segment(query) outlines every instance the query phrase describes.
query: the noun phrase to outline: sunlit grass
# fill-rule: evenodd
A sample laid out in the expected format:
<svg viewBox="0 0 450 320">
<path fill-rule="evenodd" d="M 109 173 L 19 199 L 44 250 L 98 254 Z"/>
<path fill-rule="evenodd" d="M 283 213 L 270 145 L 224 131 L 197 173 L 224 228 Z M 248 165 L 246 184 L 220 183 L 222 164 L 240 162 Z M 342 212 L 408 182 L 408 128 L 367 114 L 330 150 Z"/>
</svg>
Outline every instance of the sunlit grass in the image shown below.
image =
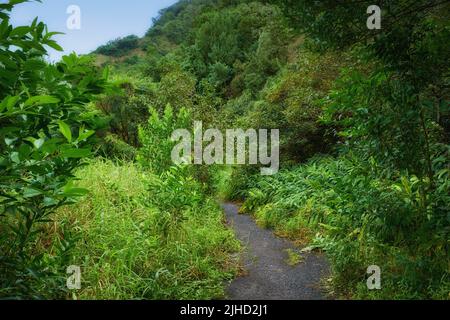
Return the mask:
<svg viewBox="0 0 450 320">
<path fill-rule="evenodd" d="M 78 172 L 79 184 L 92 192 L 76 205 L 60 209 L 56 220 L 69 222 L 76 231 L 77 242 L 72 252 L 72 264 L 82 266 L 82 290 L 74 293 L 77 299 L 201 299 L 220 298 L 224 296 L 224 281 L 232 279 L 236 271 L 236 262 L 231 258 L 231 254 L 239 250 L 239 245 L 232 232 L 224 226 L 222 213 L 216 203 L 207 198 L 199 204 L 183 209 L 178 213 L 182 218 L 174 218 L 172 209 L 166 210 L 167 203 L 157 195 L 148 191 L 148 184 L 157 183 L 159 178 L 143 171 L 136 164 L 126 163 L 118 165 L 108 161 L 96 160 Z M 57 230 L 53 230 L 54 235 L 58 234 Z M 185 196 L 190 194 L 188 189 Z"/>
</svg>

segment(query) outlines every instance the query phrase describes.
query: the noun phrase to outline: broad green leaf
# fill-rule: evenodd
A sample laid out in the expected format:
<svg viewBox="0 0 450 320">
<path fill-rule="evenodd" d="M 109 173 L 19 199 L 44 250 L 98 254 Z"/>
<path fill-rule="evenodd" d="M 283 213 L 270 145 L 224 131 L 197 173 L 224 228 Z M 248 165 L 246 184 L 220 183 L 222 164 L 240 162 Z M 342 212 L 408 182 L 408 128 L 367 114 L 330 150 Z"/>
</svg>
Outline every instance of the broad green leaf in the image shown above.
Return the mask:
<svg viewBox="0 0 450 320">
<path fill-rule="evenodd" d="M 22 37 L 31 31 L 31 28 L 28 26 L 21 26 L 14 28 L 10 34 L 10 37 L 16 36 L 18 37 Z"/>
<path fill-rule="evenodd" d="M 54 138 L 47 140 L 42 147 L 42 152 L 47 153 L 52 153 L 58 150 L 58 144 L 64 142 L 63 138 Z"/>
<path fill-rule="evenodd" d="M 60 121 L 58 122 L 59 126 L 59 130 L 67 140 L 70 144 L 72 141 L 72 135 L 71 130 L 68 124 L 67 125 L 64 121 Z"/>
<path fill-rule="evenodd" d="M 45 43 L 45 44 L 54 49 L 61 52 L 62 51 L 63 51 L 65 50 L 54 41 L 52 40 L 50 40 Z"/>
<path fill-rule="evenodd" d="M 40 149 L 43 145 L 45 143 L 45 139 L 43 138 L 39 138 L 41 139 L 36 139 L 33 143 L 33 144 L 36 149 Z"/>
<path fill-rule="evenodd" d="M 23 140 L 31 142 L 36 149 L 40 149 L 45 142 L 45 138 L 36 139 L 32 137 L 28 137 Z"/>
<path fill-rule="evenodd" d="M 4 98 L 0 104 L 0 113 L 4 111 L 5 109 L 9 111 L 11 111 L 17 103 L 20 98 L 19 96 L 6 96 L 8 97 Z"/>
<path fill-rule="evenodd" d="M 10 155 L 11 161 L 12 161 L 17 164 L 21 163 L 20 162 L 19 152 L 18 154 L 18 152 L 15 152 L 11 153 L 11 157 Z"/>
<path fill-rule="evenodd" d="M 25 188 L 24 191 L 23 196 L 26 198 L 30 198 L 38 196 L 43 194 L 43 191 L 37 189 L 31 188 Z"/>
<path fill-rule="evenodd" d="M 47 32 L 45 36 L 46 39 L 49 39 L 55 35 L 63 35 L 66 33 L 60 32 Z"/>
<path fill-rule="evenodd" d="M 57 98 L 52 96 L 45 95 L 41 95 L 43 96 L 35 96 L 30 98 L 25 102 L 24 106 L 26 107 L 37 104 L 40 105 L 51 104 L 55 104 L 60 102 L 61 101 Z"/>
<path fill-rule="evenodd" d="M 4 140 L 7 146 L 11 146 L 13 143 L 17 141 L 17 138 L 11 138 L 13 139 L 7 138 L 4 139 Z"/>
</svg>

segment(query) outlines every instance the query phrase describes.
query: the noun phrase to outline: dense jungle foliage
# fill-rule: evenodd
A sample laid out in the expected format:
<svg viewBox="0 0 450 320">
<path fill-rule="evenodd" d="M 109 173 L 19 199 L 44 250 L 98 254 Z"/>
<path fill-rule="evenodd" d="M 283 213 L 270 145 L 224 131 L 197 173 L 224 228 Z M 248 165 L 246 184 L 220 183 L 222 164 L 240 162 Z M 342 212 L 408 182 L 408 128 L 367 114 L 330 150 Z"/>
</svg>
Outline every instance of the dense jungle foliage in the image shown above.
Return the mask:
<svg viewBox="0 0 450 320">
<path fill-rule="evenodd" d="M 143 38 L 131 36 L 109 42 L 88 56 L 69 55 L 53 65 L 44 60 L 48 47 L 60 49 L 43 23 L 36 20 L 29 26 L 12 27 L 8 16 L 14 5 L 27 0 L 11 0 L 0 8 L 0 298 L 151 299 L 207 299 L 224 297 L 224 286 L 240 272 L 236 255 L 242 248 L 224 222 L 217 198 L 243 202 L 242 213 L 253 215 L 258 224 L 308 249 L 324 251 L 332 268 L 332 289 L 334 298 L 391 299 L 450 299 L 450 146 L 449 65 L 450 51 L 450 1 L 435 0 L 376 1 L 382 9 L 382 30 L 367 29 L 367 8 L 373 1 L 182 0 L 161 12 Z M 194 120 L 202 120 L 205 128 L 231 128 L 280 129 L 281 172 L 264 178 L 256 167 L 174 166 L 169 157 L 174 144 L 169 138 L 174 129 L 191 128 Z M 81 265 L 83 283 L 81 291 L 70 292 L 65 285 L 68 265 Z M 372 264 L 382 268 L 382 289 L 367 290 L 366 269 Z"/>
</svg>

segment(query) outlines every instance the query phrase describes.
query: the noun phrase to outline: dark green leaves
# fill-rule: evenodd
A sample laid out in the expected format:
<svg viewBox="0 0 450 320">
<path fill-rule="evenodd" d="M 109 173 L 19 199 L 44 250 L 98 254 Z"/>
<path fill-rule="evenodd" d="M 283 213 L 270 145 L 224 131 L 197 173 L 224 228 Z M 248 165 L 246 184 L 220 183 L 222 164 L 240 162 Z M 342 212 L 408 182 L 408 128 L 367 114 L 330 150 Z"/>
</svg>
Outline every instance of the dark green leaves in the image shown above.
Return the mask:
<svg viewBox="0 0 450 320">
<path fill-rule="evenodd" d="M 65 50 L 54 41 L 47 41 L 45 44 L 54 49 L 58 51 L 62 51 Z"/>
</svg>

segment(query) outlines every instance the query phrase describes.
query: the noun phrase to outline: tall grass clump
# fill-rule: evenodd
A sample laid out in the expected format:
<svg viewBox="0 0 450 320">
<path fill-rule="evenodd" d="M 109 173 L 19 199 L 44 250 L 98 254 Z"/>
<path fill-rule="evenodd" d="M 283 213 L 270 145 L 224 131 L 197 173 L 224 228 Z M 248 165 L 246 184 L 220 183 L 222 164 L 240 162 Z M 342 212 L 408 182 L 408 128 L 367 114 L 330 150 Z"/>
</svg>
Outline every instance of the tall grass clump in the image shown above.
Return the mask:
<svg viewBox="0 0 450 320">
<path fill-rule="evenodd" d="M 183 176 L 182 169 L 174 168 L 159 177 L 140 169 L 138 165 L 126 162 L 119 164 L 104 160 L 95 160 L 76 174 L 80 179 L 79 184 L 91 191 L 85 198 L 76 205 L 60 209 L 56 220 L 47 232 L 49 238 L 42 241 L 41 246 L 48 242 L 66 241 L 61 226 L 72 226 L 71 237 L 73 244 L 70 254 L 70 263 L 82 267 L 82 290 L 73 292 L 77 299 L 201 299 L 220 298 L 224 296 L 223 285 L 225 280 L 230 280 L 235 273 L 235 263 L 231 257 L 233 252 L 239 251 L 239 245 L 231 231 L 224 226 L 222 219 L 222 213 L 216 203 L 202 194 L 200 186 L 195 180 Z"/>
</svg>

